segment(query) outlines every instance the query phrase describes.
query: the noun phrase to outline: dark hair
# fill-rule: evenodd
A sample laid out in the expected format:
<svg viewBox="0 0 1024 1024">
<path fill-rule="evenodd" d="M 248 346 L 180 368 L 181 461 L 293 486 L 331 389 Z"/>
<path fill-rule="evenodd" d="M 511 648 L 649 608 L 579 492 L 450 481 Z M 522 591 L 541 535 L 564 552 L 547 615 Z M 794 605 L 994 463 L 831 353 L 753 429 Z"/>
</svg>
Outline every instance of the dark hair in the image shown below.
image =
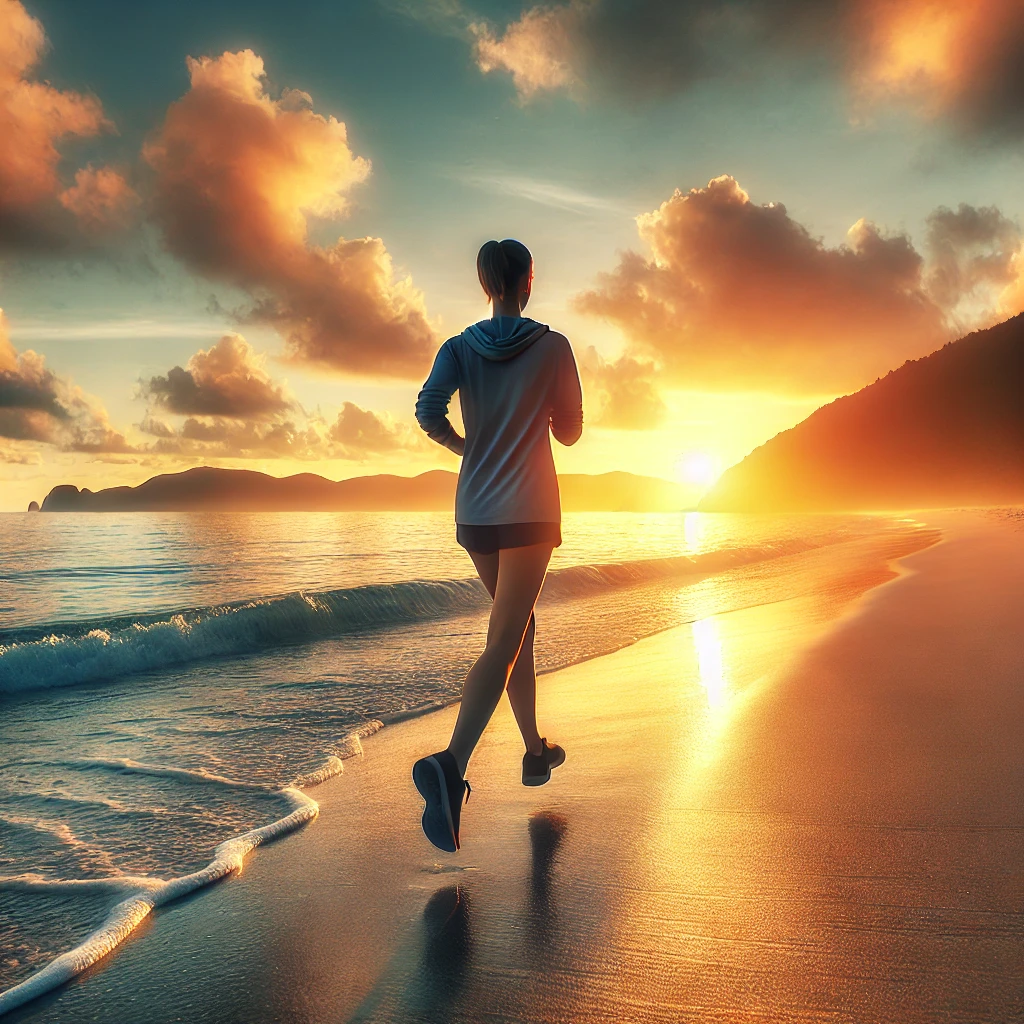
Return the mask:
<svg viewBox="0 0 1024 1024">
<path fill-rule="evenodd" d="M 483 289 L 490 299 L 500 299 L 517 287 L 523 276 L 529 272 L 533 261 L 530 251 L 524 244 L 514 239 L 505 239 L 500 242 L 492 240 L 485 242 L 479 251 L 477 259 L 478 276 Z"/>
</svg>

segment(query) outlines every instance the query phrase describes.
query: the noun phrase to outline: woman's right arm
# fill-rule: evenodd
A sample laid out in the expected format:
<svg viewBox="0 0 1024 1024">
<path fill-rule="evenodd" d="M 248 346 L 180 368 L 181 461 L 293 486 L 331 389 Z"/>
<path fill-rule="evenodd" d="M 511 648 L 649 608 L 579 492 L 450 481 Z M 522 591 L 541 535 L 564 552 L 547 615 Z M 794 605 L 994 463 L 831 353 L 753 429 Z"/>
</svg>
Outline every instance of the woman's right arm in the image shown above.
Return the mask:
<svg viewBox="0 0 1024 1024">
<path fill-rule="evenodd" d="M 465 440 L 455 429 L 447 416 L 451 397 L 458 388 L 458 367 L 449 346 L 446 342 L 439 350 L 430 373 L 417 398 L 415 409 L 416 420 L 428 437 L 460 456 L 464 454 Z"/>
</svg>

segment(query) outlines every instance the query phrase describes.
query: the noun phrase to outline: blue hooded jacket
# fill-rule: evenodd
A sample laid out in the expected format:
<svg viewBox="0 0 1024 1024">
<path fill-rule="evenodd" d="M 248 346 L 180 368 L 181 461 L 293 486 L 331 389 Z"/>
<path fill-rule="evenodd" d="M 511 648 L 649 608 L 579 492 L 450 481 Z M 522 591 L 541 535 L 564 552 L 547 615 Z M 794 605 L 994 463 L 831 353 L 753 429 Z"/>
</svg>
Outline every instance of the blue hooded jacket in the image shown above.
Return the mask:
<svg viewBox="0 0 1024 1024">
<path fill-rule="evenodd" d="M 467 525 L 495 525 L 530 522 L 560 522 L 560 501 L 548 430 L 562 443 L 573 444 L 583 428 L 581 387 L 571 347 L 565 337 L 528 318 L 500 316 L 478 322 L 443 344 L 416 402 L 416 419 L 424 431 L 435 441 L 459 453 L 462 441 L 447 417 L 451 397 L 458 389 L 466 437 L 456 499 L 456 522 Z"/>
</svg>

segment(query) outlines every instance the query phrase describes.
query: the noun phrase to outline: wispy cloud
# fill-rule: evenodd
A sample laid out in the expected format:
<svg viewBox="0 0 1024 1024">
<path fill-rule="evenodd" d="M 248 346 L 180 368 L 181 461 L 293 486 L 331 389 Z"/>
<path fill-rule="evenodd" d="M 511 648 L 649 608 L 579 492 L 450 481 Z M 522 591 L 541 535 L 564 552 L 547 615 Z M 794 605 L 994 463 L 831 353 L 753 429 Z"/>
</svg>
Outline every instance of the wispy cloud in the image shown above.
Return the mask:
<svg viewBox="0 0 1024 1024">
<path fill-rule="evenodd" d="M 598 212 L 617 215 L 635 216 L 636 209 L 617 198 L 595 195 L 558 182 L 495 172 L 467 172 L 457 171 L 448 176 L 467 185 L 491 192 L 518 197 L 534 203 L 575 213 Z"/>
<path fill-rule="evenodd" d="M 474 17 L 463 5 L 460 0 L 378 0 L 381 6 L 398 14 L 411 19 L 442 35 L 454 36 L 460 38 L 470 38 L 469 26 L 473 23 Z"/>
<path fill-rule="evenodd" d="M 27 342 L 74 340 L 115 340 L 126 339 L 209 338 L 225 332 L 225 323 L 218 321 L 182 321 L 145 318 L 125 318 L 69 322 L 57 319 L 37 318 L 19 318 L 16 326 L 11 331 L 12 337 L 20 344 Z"/>
</svg>

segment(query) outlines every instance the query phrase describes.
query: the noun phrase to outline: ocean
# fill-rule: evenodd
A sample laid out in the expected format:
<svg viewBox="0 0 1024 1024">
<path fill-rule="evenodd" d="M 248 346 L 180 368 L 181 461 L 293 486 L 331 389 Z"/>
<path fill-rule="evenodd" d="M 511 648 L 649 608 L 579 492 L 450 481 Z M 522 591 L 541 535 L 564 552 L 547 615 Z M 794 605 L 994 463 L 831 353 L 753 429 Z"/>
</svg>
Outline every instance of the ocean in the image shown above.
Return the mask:
<svg viewBox="0 0 1024 1024">
<path fill-rule="evenodd" d="M 208 883 L 237 867 L 251 848 L 315 818 L 315 786 L 340 772 L 369 736 L 397 719 L 457 700 L 464 674 L 484 644 L 488 598 L 455 538 L 450 515 L 429 513 L 131 514 L 0 514 L 0 992 L 37 975 L 40 991 L 103 952 L 153 906 Z M 911 536 L 923 528 L 912 519 L 882 516 L 754 516 L 719 514 L 568 513 L 538 609 L 537 662 L 541 673 L 609 652 L 661 630 L 741 607 L 799 596 L 815 574 L 776 570 L 886 537 Z M 81 946 L 105 922 L 115 925 Z"/>
</svg>

